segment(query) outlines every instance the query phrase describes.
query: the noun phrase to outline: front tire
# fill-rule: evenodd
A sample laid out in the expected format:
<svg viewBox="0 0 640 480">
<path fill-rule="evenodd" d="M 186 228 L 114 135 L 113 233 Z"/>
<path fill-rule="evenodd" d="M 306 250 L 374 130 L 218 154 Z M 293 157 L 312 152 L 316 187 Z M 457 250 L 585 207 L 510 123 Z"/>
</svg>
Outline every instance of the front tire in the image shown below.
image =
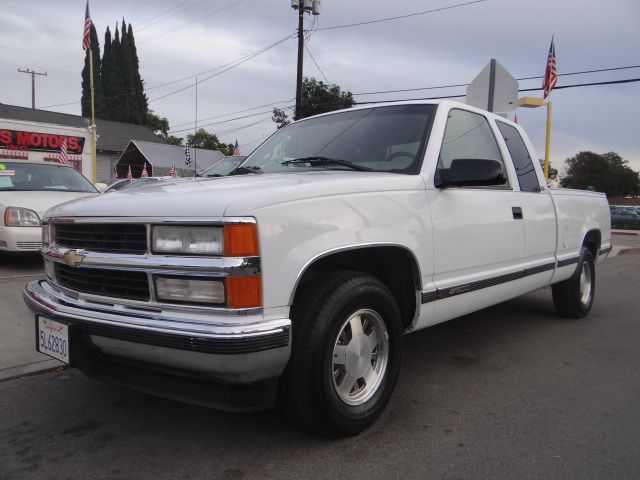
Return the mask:
<svg viewBox="0 0 640 480">
<path fill-rule="evenodd" d="M 582 248 L 577 270 L 571 278 L 552 286 L 552 292 L 554 304 L 556 309 L 561 315 L 571 318 L 584 318 L 590 311 L 593 303 L 595 291 L 595 264 L 593 256 L 590 250 L 583 246 Z"/>
<path fill-rule="evenodd" d="M 401 316 L 393 295 L 385 285 L 373 276 L 357 272 L 333 272 L 321 276 L 307 286 L 292 308 L 293 336 L 292 356 L 280 382 L 280 400 L 286 414 L 296 423 L 324 436 L 340 436 L 355 435 L 369 426 L 381 415 L 394 389 L 400 368 L 402 343 Z"/>
</svg>

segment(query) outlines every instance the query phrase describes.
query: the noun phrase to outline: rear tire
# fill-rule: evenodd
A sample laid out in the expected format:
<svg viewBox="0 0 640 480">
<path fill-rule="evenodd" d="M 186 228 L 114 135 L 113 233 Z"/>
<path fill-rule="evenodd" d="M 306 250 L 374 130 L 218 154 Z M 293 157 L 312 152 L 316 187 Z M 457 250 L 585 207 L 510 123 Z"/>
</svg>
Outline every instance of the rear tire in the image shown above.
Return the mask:
<svg viewBox="0 0 640 480">
<path fill-rule="evenodd" d="M 280 381 L 279 401 L 286 415 L 295 423 L 322 435 L 332 437 L 354 435 L 373 424 L 383 411 L 394 389 L 400 368 L 402 343 L 401 315 L 391 291 L 376 278 L 367 274 L 346 271 L 329 273 L 321 276 L 308 285 L 292 306 L 293 342 L 291 359 Z"/>
<path fill-rule="evenodd" d="M 590 312 L 593 302 L 595 291 L 595 264 L 593 256 L 589 249 L 583 246 L 576 271 L 571 278 L 552 286 L 553 301 L 557 312 L 566 317 L 573 318 L 583 318 Z"/>
</svg>

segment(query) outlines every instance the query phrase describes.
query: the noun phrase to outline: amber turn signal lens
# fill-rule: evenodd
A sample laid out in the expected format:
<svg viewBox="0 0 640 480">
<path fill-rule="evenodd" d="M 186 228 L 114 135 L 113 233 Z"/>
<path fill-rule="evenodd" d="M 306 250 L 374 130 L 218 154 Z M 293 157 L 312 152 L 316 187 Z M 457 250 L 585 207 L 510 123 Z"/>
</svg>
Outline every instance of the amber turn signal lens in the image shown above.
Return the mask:
<svg viewBox="0 0 640 480">
<path fill-rule="evenodd" d="M 261 276 L 250 276 L 246 277 L 232 277 L 226 279 L 227 306 L 230 308 L 249 308 L 260 307 L 262 303 L 261 280 Z"/>
<path fill-rule="evenodd" d="M 257 229 L 256 224 L 244 224 L 242 225 L 225 225 L 224 230 L 224 256 L 259 256 Z"/>
</svg>

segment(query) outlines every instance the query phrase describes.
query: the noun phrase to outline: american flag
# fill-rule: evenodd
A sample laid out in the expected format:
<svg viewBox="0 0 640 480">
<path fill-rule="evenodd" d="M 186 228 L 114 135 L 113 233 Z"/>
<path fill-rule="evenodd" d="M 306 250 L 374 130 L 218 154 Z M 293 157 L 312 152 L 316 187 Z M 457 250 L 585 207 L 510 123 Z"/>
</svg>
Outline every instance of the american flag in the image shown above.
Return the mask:
<svg viewBox="0 0 640 480">
<path fill-rule="evenodd" d="M 145 162 L 140 178 L 148 178 L 149 175 L 148 174 L 146 166 L 146 162 Z"/>
<path fill-rule="evenodd" d="M 63 164 L 67 164 L 68 162 L 67 142 L 67 138 L 63 138 L 61 144 L 59 155 L 59 162 Z"/>
<path fill-rule="evenodd" d="M 553 89 L 556 85 L 558 76 L 557 70 L 557 66 L 554 42 L 553 37 L 550 46 L 546 68 L 542 87 L 544 92 L 543 98 L 546 99 L 550 94 Z"/>
<path fill-rule="evenodd" d="M 116 165 L 114 165 L 112 171 L 112 180 L 114 180 L 118 179 L 118 175 Z"/>
<path fill-rule="evenodd" d="M 240 149 L 239 146 L 237 139 L 236 138 L 235 145 L 232 155 L 235 156 L 241 155 Z"/>
<path fill-rule="evenodd" d="M 86 7 L 85 16 L 85 20 L 83 33 L 82 46 L 85 51 L 91 48 L 91 44 L 90 33 L 92 24 L 92 20 L 90 16 L 89 9 L 88 0 L 87 0 Z"/>
<path fill-rule="evenodd" d="M 185 165 L 189 167 L 191 166 L 190 145 L 189 147 L 189 144 L 186 144 L 184 154 L 185 152 Z"/>
<path fill-rule="evenodd" d="M 130 164 L 128 168 L 127 179 L 128 181 L 132 181 L 133 177 L 132 176 L 131 168 Z"/>
<path fill-rule="evenodd" d="M 169 172 L 169 176 L 176 178 L 177 174 L 176 167 L 175 168 L 175 163 L 173 163 Z"/>
</svg>

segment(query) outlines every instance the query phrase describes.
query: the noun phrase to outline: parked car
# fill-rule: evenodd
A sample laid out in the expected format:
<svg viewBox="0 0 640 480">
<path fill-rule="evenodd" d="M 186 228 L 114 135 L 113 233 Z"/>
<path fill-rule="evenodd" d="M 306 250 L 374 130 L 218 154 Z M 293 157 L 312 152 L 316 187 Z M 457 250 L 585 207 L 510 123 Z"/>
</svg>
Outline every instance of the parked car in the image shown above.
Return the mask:
<svg viewBox="0 0 640 480">
<path fill-rule="evenodd" d="M 199 176 L 204 177 L 212 177 L 225 176 L 227 175 L 242 163 L 243 160 L 247 158 L 246 156 L 230 156 L 222 159 L 218 162 L 202 172 Z"/>
<path fill-rule="evenodd" d="M 373 423 L 381 414 L 392 394 L 400 370 L 403 335 L 549 286 L 558 313 L 575 319 L 588 315 L 594 301 L 596 266 L 611 250 L 610 214 L 604 193 L 548 188 L 533 148 L 520 126 L 500 116 L 455 102 L 418 101 L 356 107 L 302 119 L 279 129 L 245 160 L 237 174 L 187 185 L 172 182 L 146 187 L 144 197 L 131 190 L 50 209 L 43 229 L 50 240 L 43 250 L 46 279 L 28 282 L 23 295 L 34 313 L 38 349 L 97 378 L 150 393 L 235 411 L 271 407 L 278 397 L 284 412 L 300 425 L 326 435 L 354 435 Z"/>
<path fill-rule="evenodd" d="M 640 228 L 640 212 L 638 207 L 630 206 L 612 206 L 610 210 L 612 227 L 621 229 L 628 228 Z"/>
<path fill-rule="evenodd" d="M 99 192 L 84 176 L 71 166 L 42 161 L 22 160 L 0 161 L 0 211 L 2 215 L 0 226 L 0 251 L 38 251 L 42 245 L 42 238 L 41 220 L 44 216 L 45 211 L 57 204 L 83 197 L 95 195 Z"/>
<path fill-rule="evenodd" d="M 169 176 L 160 176 L 156 177 L 150 177 L 138 178 L 130 180 L 126 179 L 120 179 L 111 184 L 105 193 L 122 190 L 129 189 L 139 188 L 139 187 L 157 183 L 160 182 L 172 180 L 176 181 L 176 178 Z"/>
</svg>

